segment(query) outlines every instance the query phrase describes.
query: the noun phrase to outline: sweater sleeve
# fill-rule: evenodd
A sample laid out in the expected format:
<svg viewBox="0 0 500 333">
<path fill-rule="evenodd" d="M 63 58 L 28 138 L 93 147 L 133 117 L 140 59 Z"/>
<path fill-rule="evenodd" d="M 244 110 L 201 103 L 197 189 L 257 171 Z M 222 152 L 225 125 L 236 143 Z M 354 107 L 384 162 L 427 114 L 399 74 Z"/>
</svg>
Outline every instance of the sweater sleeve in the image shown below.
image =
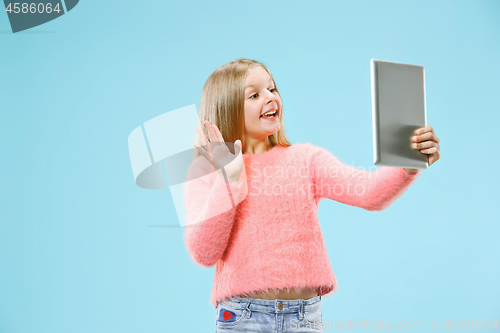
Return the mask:
<svg viewBox="0 0 500 333">
<path fill-rule="evenodd" d="M 371 211 L 380 211 L 386 208 L 398 198 L 415 180 L 421 172 L 420 170 L 414 174 L 407 173 L 403 168 L 383 166 L 374 171 L 368 171 L 356 168 L 345 164 L 327 150 L 320 147 L 312 146 L 309 152 L 309 161 L 311 169 L 313 187 L 316 191 L 317 199 L 328 198 L 348 205 L 355 206 Z"/>
<path fill-rule="evenodd" d="M 245 169 L 241 172 L 239 180 L 233 183 L 227 184 L 217 172 L 212 172 L 212 166 L 201 154 L 191 164 L 188 170 L 188 177 L 184 187 L 184 192 L 186 212 L 186 224 L 184 236 L 188 252 L 194 261 L 199 265 L 209 267 L 215 264 L 222 256 L 227 246 L 235 216 L 236 207 L 246 196 L 248 192 Z"/>
</svg>

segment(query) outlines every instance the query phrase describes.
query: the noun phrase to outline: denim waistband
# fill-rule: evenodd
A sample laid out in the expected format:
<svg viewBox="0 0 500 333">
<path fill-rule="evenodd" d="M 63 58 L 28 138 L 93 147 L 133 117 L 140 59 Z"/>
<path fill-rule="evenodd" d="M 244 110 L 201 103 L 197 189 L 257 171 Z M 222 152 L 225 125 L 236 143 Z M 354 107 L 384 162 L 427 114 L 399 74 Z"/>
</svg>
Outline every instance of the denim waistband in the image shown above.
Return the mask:
<svg viewBox="0 0 500 333">
<path fill-rule="evenodd" d="M 233 297 L 229 300 L 221 301 L 218 305 L 226 305 L 238 309 L 248 309 L 252 311 L 256 311 L 274 313 L 290 313 L 314 311 L 316 308 L 321 306 L 321 296 L 319 295 L 306 300 L 301 299 L 293 300 L 281 300 L 283 299 L 268 300 L 249 298 L 243 298 Z"/>
</svg>

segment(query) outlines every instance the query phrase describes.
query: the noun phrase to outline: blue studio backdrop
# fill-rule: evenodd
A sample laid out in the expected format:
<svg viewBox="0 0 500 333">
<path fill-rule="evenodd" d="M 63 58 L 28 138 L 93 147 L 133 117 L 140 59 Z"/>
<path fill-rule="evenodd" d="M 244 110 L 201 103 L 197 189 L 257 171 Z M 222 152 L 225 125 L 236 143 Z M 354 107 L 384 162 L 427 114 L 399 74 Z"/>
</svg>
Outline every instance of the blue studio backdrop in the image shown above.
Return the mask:
<svg viewBox="0 0 500 333">
<path fill-rule="evenodd" d="M 135 185 L 126 138 L 136 127 L 163 113 L 193 104 L 199 109 L 202 87 L 209 75 L 218 67 L 237 58 L 257 59 L 269 67 L 281 92 L 285 113 L 285 128 L 292 143 L 307 142 L 326 148 L 346 164 L 365 169 L 373 168 L 370 62 L 372 58 L 424 66 L 426 77 L 427 119 L 441 141 L 441 159 L 422 173 L 414 184 L 383 212 L 370 212 L 326 199 L 319 204 L 319 219 L 331 263 L 340 287 L 333 297 L 322 301 L 323 319 L 330 323 L 364 322 L 402 324 L 422 322 L 422 330 L 429 330 L 429 323 L 439 322 L 437 331 L 447 331 L 446 321 L 456 319 L 472 328 L 500 319 L 499 225 L 497 172 L 500 113 L 500 2 L 496 0 L 382 1 L 109 1 L 73 1 L 74 8 L 55 18 L 16 33 L 7 11 L 0 13 L 0 172 L 0 332 L 74 333 L 95 332 L 214 332 L 215 310 L 209 302 L 215 268 L 200 268 L 189 258 L 170 190 L 148 190 Z"/>
</svg>

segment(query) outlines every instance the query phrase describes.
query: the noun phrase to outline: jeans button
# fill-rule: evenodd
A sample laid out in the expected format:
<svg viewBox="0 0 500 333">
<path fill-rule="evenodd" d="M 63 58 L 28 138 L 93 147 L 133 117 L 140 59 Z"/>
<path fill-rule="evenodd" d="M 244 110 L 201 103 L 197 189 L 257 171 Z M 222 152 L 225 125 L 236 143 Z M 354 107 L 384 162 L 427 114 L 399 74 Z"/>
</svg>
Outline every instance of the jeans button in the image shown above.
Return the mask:
<svg viewBox="0 0 500 333">
<path fill-rule="evenodd" d="M 279 304 L 278 302 L 278 306 L 279 310 L 282 310 L 283 308 L 283 304 L 280 302 Z"/>
</svg>

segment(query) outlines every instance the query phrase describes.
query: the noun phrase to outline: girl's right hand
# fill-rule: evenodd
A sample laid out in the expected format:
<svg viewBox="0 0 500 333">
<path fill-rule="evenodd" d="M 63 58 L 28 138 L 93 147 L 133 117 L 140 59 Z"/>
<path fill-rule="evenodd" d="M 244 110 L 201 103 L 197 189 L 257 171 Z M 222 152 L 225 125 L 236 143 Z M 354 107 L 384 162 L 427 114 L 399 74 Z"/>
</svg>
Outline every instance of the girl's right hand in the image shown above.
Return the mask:
<svg viewBox="0 0 500 333">
<path fill-rule="evenodd" d="M 219 130 L 216 125 L 211 125 L 209 121 L 205 121 L 204 124 L 207 128 L 210 138 L 210 142 L 206 137 L 203 130 L 199 127 L 197 130 L 201 138 L 204 145 L 208 147 L 208 151 L 203 147 L 193 143 L 193 145 L 211 164 L 214 168 L 224 180 L 230 183 L 237 181 L 244 166 L 242 154 L 242 145 L 240 140 L 235 140 L 235 152 L 237 156 L 233 155 L 227 146 Z M 227 181 L 221 171 L 222 170 L 226 171 Z M 239 152 L 237 152 L 236 144 L 239 148 Z"/>
</svg>

